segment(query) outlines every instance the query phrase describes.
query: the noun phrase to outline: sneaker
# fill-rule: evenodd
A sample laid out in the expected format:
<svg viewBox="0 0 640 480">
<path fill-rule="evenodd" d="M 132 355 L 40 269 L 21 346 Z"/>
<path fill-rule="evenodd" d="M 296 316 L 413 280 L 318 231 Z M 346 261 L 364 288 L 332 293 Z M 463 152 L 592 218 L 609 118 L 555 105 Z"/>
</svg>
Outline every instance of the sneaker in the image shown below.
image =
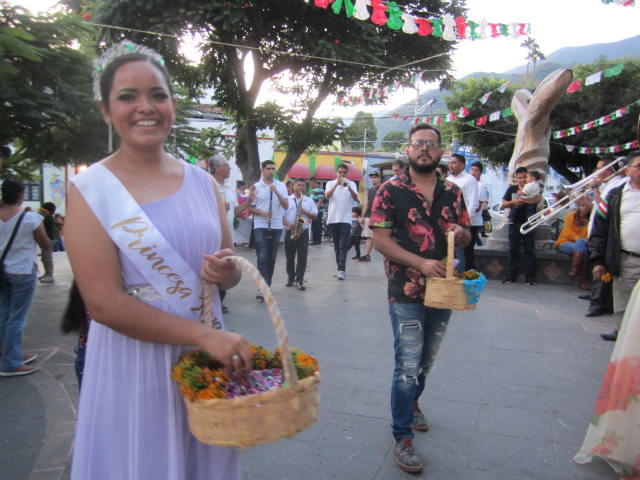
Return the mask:
<svg viewBox="0 0 640 480">
<path fill-rule="evenodd" d="M 341 272 L 337 271 L 333 274 L 333 277 L 338 277 L 338 274 Z"/>
<path fill-rule="evenodd" d="M 305 291 L 306 289 L 306 288 L 303 282 L 297 282 L 296 285 L 297 289 L 301 291 Z"/>
<path fill-rule="evenodd" d="M 404 438 L 395 440 L 394 452 L 395 460 L 398 466 L 405 471 L 412 473 L 422 472 L 423 468 L 423 463 L 415 449 L 411 438 Z"/>
<path fill-rule="evenodd" d="M 33 354 L 25 354 L 22 359 L 24 365 L 28 364 L 32 362 L 38 358 L 38 356 L 39 355 L 31 353 Z"/>
<path fill-rule="evenodd" d="M 41 277 L 40 276 L 39 281 L 42 283 L 53 283 L 54 281 L 54 277 L 51 275 L 45 275 Z"/>
<path fill-rule="evenodd" d="M 339 271 L 337 274 L 337 278 L 340 280 L 345 280 L 345 272 L 343 271 Z"/>
<path fill-rule="evenodd" d="M 262 301 L 264 301 L 264 299 L 263 295 L 259 290 L 256 296 L 256 299 Z"/>
<path fill-rule="evenodd" d="M 38 366 L 30 366 L 24 365 L 16 370 L 10 371 L 0 371 L 0 377 L 22 376 L 34 373 L 38 370 Z"/>
<path fill-rule="evenodd" d="M 222 304 L 221 309 L 222 313 L 227 313 L 229 312 L 229 308 L 226 305 Z"/>
<path fill-rule="evenodd" d="M 370 262 L 371 260 L 370 255 L 365 255 L 361 258 L 361 262 Z"/>
<path fill-rule="evenodd" d="M 413 421 L 410 427 L 416 431 L 425 432 L 429 430 L 429 425 L 423 413 L 416 402 L 413 405 Z"/>
<path fill-rule="evenodd" d="M 291 279 L 286 283 L 286 287 L 292 287 L 294 285 L 294 281 Z"/>
<path fill-rule="evenodd" d="M 502 284 L 511 284 L 515 282 L 516 281 L 515 279 L 511 277 L 506 277 L 502 282 Z"/>
<path fill-rule="evenodd" d="M 533 278 L 527 278 L 526 281 L 526 285 L 529 286 L 535 286 L 537 284 Z"/>
<path fill-rule="evenodd" d="M 356 256 L 354 256 L 353 255 L 352 260 L 360 261 L 360 257 Z"/>
</svg>

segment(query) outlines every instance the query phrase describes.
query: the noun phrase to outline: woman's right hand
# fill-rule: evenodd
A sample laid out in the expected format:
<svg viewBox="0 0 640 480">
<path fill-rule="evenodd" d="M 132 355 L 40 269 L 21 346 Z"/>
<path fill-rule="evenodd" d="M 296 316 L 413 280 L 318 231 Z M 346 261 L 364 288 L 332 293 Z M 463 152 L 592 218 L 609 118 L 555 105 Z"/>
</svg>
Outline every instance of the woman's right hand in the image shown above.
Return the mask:
<svg viewBox="0 0 640 480">
<path fill-rule="evenodd" d="M 253 359 L 251 351 L 246 340 L 239 334 L 232 332 L 207 328 L 200 340 L 198 346 L 202 349 L 225 365 L 224 371 L 230 378 L 234 376 L 244 377 L 248 376 L 252 369 Z"/>
</svg>

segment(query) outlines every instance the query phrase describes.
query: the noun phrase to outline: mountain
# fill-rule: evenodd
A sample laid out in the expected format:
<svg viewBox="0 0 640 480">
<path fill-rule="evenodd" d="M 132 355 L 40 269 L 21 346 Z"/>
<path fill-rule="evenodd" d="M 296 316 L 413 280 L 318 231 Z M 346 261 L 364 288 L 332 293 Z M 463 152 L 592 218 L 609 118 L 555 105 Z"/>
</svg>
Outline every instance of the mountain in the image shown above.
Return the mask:
<svg viewBox="0 0 640 480">
<path fill-rule="evenodd" d="M 589 64 L 601 57 L 612 59 L 623 58 L 627 56 L 640 57 L 640 35 L 616 42 L 595 44 L 583 46 L 562 48 L 548 55 L 546 59 L 536 64 L 535 79 L 541 80 L 554 70 L 563 67 L 569 67 L 575 64 Z M 446 112 L 445 98 L 451 94 L 446 90 L 433 89 L 422 93 L 418 100 L 415 95 L 405 103 L 393 110 L 384 110 L 374 113 L 376 119 L 377 137 L 380 141 L 389 131 L 400 130 L 407 132 L 411 122 L 403 122 L 393 119 L 393 115 L 398 114 L 402 116 L 427 115 Z M 493 76 L 513 82 L 519 81 L 526 72 L 526 64 L 502 73 L 475 72 L 464 77 L 461 80 L 486 76 Z M 434 103 L 422 111 L 416 112 L 416 105 L 423 106 L 429 99 L 434 99 Z"/>
</svg>

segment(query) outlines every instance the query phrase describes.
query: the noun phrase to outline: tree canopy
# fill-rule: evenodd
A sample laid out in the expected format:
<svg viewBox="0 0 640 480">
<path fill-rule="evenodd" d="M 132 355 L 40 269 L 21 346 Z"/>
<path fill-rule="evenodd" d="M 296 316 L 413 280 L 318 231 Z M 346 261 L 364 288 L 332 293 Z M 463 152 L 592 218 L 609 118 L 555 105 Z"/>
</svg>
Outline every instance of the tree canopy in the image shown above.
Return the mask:
<svg viewBox="0 0 640 480">
<path fill-rule="evenodd" d="M 382 151 L 387 152 L 399 152 L 403 145 L 407 143 L 408 139 L 407 133 L 403 131 L 394 130 L 387 133 L 383 139 L 382 148 L 381 146 Z"/>
<path fill-rule="evenodd" d="M 351 149 L 357 151 L 363 151 L 365 147 L 365 142 L 375 142 L 377 139 L 377 130 L 374 118 L 371 113 L 359 111 L 356 115 L 351 124 L 344 130 L 344 139 Z"/>
<path fill-rule="evenodd" d="M 180 81 L 191 88 L 212 87 L 214 100 L 233 117 L 237 133 L 235 149 L 236 161 L 247 181 L 259 177 L 257 130 L 272 127 L 288 151 L 278 173 L 283 176 L 307 147 L 340 136 L 340 122 L 313 119 L 317 109 L 330 94 L 346 94 L 354 87 L 379 88 L 397 81 L 409 82 L 413 72 L 401 65 L 415 62 L 412 68 L 423 71 L 422 80 L 427 81 L 448 79 L 447 71 L 451 64 L 450 53 L 456 44 L 433 36 L 411 35 L 347 17 L 343 9 L 338 15 L 300 0 L 252 0 L 243 2 L 186 0 L 179 2 L 163 0 L 123 0 L 116 2 L 85 0 L 79 6 L 98 23 L 158 33 L 125 32 L 129 39 L 157 48 L 165 56 L 169 68 Z M 427 16 L 438 16 L 446 13 L 463 14 L 465 0 L 399 0 L 397 4 L 408 13 Z M 201 65 L 191 67 L 179 53 L 179 39 L 192 34 L 201 35 L 204 54 Z M 266 80 L 276 85 L 283 98 L 296 99 L 289 108 L 275 105 L 257 106 L 257 98 Z M 125 35 L 122 30 L 103 29 L 102 38 L 109 43 Z M 253 62 L 253 77 L 249 82 L 245 74 L 245 61 Z"/>
<path fill-rule="evenodd" d="M 88 37 L 88 29 L 80 23 L 78 17 L 60 13 L 44 17 L 34 17 L 19 7 L 10 6 L 5 2 L 0 2 L 0 51 L 2 58 L 0 65 L 0 145 L 11 144 L 14 154 L 5 162 L 0 171 L 2 175 L 11 174 L 28 179 L 35 167 L 45 162 L 57 165 L 82 163 L 93 159 L 106 150 L 107 137 L 105 125 L 92 99 L 90 78 L 91 74 L 90 59 L 85 50 L 73 46 Z"/>
<path fill-rule="evenodd" d="M 591 74 L 603 71 L 624 61 L 624 68 L 619 75 L 611 76 L 571 94 L 565 94 L 553 111 L 550 116 L 552 132 L 584 124 L 609 114 L 622 107 L 631 105 L 628 114 L 614 120 L 610 123 L 564 138 L 550 139 L 551 152 L 548 164 L 572 183 L 579 178 L 571 169 L 579 168 L 590 173 L 599 157 L 595 154 L 580 153 L 578 147 L 569 151 L 565 145 L 580 147 L 605 147 L 624 144 L 636 140 L 636 124 L 638 117 L 638 107 L 635 103 L 639 98 L 636 86 L 640 81 L 640 60 L 629 58 L 622 60 L 609 60 L 602 58 L 592 64 L 572 66 L 574 80 L 583 80 Z M 451 111 L 474 102 L 468 117 L 452 124 L 461 143 L 472 146 L 477 153 L 491 163 L 502 165 L 508 164 L 512 153 L 517 125 L 515 118 L 511 116 L 482 126 L 470 125 L 465 122 L 509 107 L 515 89 L 521 88 L 534 89 L 535 85 L 530 83 L 512 84 L 503 95 L 495 90 L 503 81 L 491 77 L 484 77 L 454 83 L 452 96 L 447 98 L 447 106 Z M 490 91 L 494 92 L 485 105 L 475 101 Z"/>
</svg>

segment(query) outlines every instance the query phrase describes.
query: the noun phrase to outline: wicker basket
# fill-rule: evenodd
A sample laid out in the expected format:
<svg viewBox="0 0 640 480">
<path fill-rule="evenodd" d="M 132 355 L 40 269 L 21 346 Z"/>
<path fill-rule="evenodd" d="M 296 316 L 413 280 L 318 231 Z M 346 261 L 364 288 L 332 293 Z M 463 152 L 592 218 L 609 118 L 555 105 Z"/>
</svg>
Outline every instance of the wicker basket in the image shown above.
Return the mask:
<svg viewBox="0 0 640 480">
<path fill-rule="evenodd" d="M 255 445 L 272 442 L 292 436 L 312 425 L 318 419 L 319 395 L 319 372 L 302 380 L 298 380 L 289 347 L 287 333 L 283 319 L 270 289 L 257 270 L 251 263 L 240 257 L 226 257 L 235 262 L 246 272 L 252 275 L 263 295 L 273 322 L 279 348 L 282 354 L 283 368 L 287 386 L 259 394 L 255 394 L 229 399 L 185 400 L 190 430 L 197 439 L 206 444 L 244 449 Z M 211 285 L 205 285 L 203 294 L 206 307 L 204 313 L 205 323 L 211 326 L 212 322 L 211 299 Z"/>
<path fill-rule="evenodd" d="M 445 309 L 466 310 L 471 310 L 475 309 L 475 304 L 470 304 L 462 281 L 454 276 L 453 272 L 454 268 L 454 232 L 450 231 L 447 238 L 448 244 L 446 271 L 446 278 L 431 277 L 427 278 L 424 302 L 425 306 Z"/>
</svg>

